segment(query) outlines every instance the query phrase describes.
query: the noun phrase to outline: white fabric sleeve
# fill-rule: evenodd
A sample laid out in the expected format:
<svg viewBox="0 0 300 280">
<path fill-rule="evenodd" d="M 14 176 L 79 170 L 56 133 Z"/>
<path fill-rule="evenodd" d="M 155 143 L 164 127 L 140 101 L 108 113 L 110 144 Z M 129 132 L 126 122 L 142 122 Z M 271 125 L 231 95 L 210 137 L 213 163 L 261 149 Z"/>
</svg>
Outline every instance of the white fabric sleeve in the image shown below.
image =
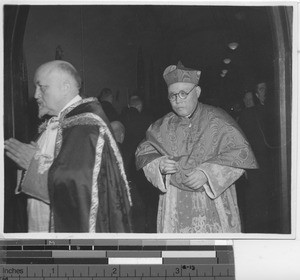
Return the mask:
<svg viewBox="0 0 300 280">
<path fill-rule="evenodd" d="M 171 176 L 170 174 L 166 175 L 162 175 L 159 168 L 159 164 L 162 158 L 165 158 L 166 156 L 155 159 L 142 168 L 147 179 L 153 186 L 157 188 L 164 193 L 166 193 L 170 182 L 170 178 Z"/>
<path fill-rule="evenodd" d="M 208 163 L 204 163 L 197 167 L 197 169 L 201 170 L 206 176 L 208 180 L 203 186 L 207 194 L 211 199 L 215 199 L 219 196 L 228 188 L 244 173 L 244 169 L 214 164 Z"/>
</svg>

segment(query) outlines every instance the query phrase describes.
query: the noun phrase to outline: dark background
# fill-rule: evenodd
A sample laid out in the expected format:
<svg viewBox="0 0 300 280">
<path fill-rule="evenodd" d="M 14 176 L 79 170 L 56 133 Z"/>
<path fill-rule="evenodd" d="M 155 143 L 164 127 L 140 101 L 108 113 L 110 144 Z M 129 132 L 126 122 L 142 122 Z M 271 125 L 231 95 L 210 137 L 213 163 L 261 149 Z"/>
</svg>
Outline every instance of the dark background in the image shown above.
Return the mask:
<svg viewBox="0 0 300 280">
<path fill-rule="evenodd" d="M 79 71 L 84 79 L 83 93 L 88 96 L 96 96 L 104 86 L 113 89 L 115 96 L 115 105 L 119 111 L 125 105 L 128 95 L 137 94 L 143 96 L 147 104 L 158 117 L 168 111 L 165 86 L 162 76 L 164 69 L 171 64 L 176 64 L 180 59 L 185 66 L 201 70 L 202 101 L 221 106 L 227 109 L 236 102 L 245 89 L 251 89 L 256 81 L 260 79 L 272 81 L 273 73 L 274 48 L 268 7 L 194 6 L 128 6 L 110 6 L 31 6 L 28 15 L 24 39 L 24 50 L 27 63 L 29 88 L 29 96 L 33 95 L 34 90 L 32 82 L 35 69 L 42 63 L 55 58 L 56 49 L 59 45 L 63 51 L 62 58 L 72 63 Z M 234 52 L 227 45 L 233 41 L 238 42 L 239 46 Z M 231 63 L 227 65 L 223 63 L 223 58 L 231 58 Z M 220 74 L 224 68 L 229 71 L 223 79 Z"/>
</svg>

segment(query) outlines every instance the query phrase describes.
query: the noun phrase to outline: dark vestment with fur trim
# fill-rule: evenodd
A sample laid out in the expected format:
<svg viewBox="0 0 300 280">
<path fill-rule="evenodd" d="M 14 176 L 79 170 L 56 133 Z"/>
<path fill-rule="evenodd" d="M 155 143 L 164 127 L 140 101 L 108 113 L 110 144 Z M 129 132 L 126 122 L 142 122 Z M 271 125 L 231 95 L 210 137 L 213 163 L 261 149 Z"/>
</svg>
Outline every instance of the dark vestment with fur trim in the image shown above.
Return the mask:
<svg viewBox="0 0 300 280">
<path fill-rule="evenodd" d="M 111 132 L 109 123 L 98 101 L 94 98 L 86 98 L 72 105 L 63 112 L 59 121 L 59 125 L 55 151 L 55 158 L 48 174 L 48 185 L 51 209 L 51 231 L 58 232 L 131 232 L 130 214 L 130 196 L 121 156 Z"/>
</svg>

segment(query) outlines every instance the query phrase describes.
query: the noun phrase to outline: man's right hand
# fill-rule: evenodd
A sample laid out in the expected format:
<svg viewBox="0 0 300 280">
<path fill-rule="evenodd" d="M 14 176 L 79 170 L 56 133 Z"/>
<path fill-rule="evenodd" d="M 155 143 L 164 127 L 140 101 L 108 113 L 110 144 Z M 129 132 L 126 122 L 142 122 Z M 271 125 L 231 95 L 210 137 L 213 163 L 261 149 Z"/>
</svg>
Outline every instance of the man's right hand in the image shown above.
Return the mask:
<svg viewBox="0 0 300 280">
<path fill-rule="evenodd" d="M 178 164 L 179 163 L 173 160 L 168 157 L 165 157 L 160 160 L 159 168 L 161 173 L 161 174 L 165 175 L 168 174 L 172 174 L 176 173 L 179 169 Z"/>
<path fill-rule="evenodd" d="M 16 163 L 21 168 L 25 170 L 27 170 L 34 155 L 38 149 L 37 144 L 33 142 L 29 143 L 31 144 L 26 144 L 19 141 L 13 138 L 10 138 L 4 142 L 4 146 L 6 151 L 6 155 Z"/>
</svg>

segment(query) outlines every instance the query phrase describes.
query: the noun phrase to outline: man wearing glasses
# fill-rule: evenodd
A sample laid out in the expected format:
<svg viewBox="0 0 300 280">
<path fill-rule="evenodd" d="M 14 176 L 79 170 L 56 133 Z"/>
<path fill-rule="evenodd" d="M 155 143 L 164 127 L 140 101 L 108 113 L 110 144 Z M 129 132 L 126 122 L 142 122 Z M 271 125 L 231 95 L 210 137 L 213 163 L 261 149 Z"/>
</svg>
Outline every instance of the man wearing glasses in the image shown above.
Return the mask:
<svg viewBox="0 0 300 280">
<path fill-rule="evenodd" d="M 245 169 L 257 168 L 257 163 L 249 144 L 242 134 L 240 129 L 231 117 L 221 109 L 197 102 L 202 89 L 198 86 L 201 71 L 185 68 L 180 62 L 177 66 L 173 65 L 166 67 L 163 76 L 168 87 L 168 97 L 174 112 L 171 112 L 151 125 L 147 131 L 145 140 L 140 144 L 136 152 L 136 158 L 137 168 L 142 168 L 148 180 L 161 191 L 157 222 L 157 232 L 162 233 L 236 233 L 241 232 L 241 226 L 234 182 L 244 173 Z"/>
</svg>

